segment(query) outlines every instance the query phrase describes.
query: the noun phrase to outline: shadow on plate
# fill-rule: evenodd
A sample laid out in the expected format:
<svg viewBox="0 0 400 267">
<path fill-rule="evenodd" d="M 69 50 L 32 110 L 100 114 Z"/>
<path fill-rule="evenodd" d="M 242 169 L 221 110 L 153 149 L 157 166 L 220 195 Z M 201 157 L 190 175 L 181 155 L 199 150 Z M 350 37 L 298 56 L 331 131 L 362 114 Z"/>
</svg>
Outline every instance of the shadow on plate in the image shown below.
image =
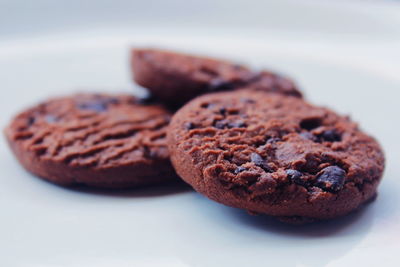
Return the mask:
<svg viewBox="0 0 400 267">
<path fill-rule="evenodd" d="M 351 227 L 359 222 L 364 221 L 363 226 L 355 230 L 358 231 L 363 231 L 367 229 L 362 229 L 371 224 L 364 222 L 371 220 L 370 216 L 371 212 L 367 212 L 372 208 L 371 206 L 375 203 L 369 203 L 349 214 L 335 219 L 323 221 L 317 221 L 310 223 L 298 225 L 290 224 L 280 221 L 273 217 L 265 215 L 250 215 L 238 209 L 231 209 L 232 216 L 236 217 L 240 222 L 263 231 L 273 232 L 275 234 L 279 234 L 303 237 L 324 237 L 337 234 L 338 232 L 342 232 Z"/>
<path fill-rule="evenodd" d="M 140 187 L 136 188 L 124 189 L 113 189 L 97 188 L 93 188 L 85 186 L 78 186 L 66 188 L 67 190 L 97 195 L 101 195 L 111 197 L 127 197 L 125 198 L 133 197 L 158 197 L 177 194 L 187 192 L 193 190 L 190 186 L 180 181 L 170 183 Z"/>
<path fill-rule="evenodd" d="M 233 266 L 246 266 L 250 265 L 267 266 L 277 262 L 279 266 L 325 266 L 342 257 L 360 244 L 370 232 L 378 212 L 383 207 L 380 199 L 346 216 L 328 221 L 323 221 L 300 225 L 292 225 L 278 221 L 276 218 L 261 215 L 255 216 L 247 214 L 246 211 L 225 206 L 221 204 L 213 203 L 199 195 L 195 212 L 189 220 L 190 224 L 182 228 L 174 246 L 184 261 L 189 266 L 225 266 L 228 258 L 230 263 L 234 263 Z M 202 222 L 199 226 L 196 222 Z M 190 243 L 190 250 L 187 248 Z"/>
</svg>

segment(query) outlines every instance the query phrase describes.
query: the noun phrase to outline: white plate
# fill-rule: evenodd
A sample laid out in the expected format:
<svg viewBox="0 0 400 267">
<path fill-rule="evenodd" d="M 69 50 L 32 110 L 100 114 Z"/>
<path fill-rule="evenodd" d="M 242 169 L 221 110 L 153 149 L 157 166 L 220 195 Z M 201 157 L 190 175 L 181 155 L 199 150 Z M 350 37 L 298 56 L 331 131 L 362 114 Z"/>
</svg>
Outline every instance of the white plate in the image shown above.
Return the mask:
<svg viewBox="0 0 400 267">
<path fill-rule="evenodd" d="M 119 192 L 78 191 L 62 188 L 36 178 L 22 169 L 6 146 L 4 138 L 0 139 L 0 167 L 2 174 L 0 178 L 0 266 L 278 266 L 399 266 L 400 212 L 398 208 L 400 184 L 396 174 L 400 174 L 399 109 L 400 64 L 399 41 L 396 29 L 389 41 L 373 42 L 378 33 L 389 33 L 397 27 L 385 28 L 386 17 L 382 16 L 379 25 L 385 29 L 342 41 L 339 35 L 331 35 L 328 40 L 321 30 L 319 36 L 299 37 L 298 33 L 271 32 L 263 35 L 256 32 L 239 36 L 236 32 L 220 36 L 217 30 L 212 32 L 180 30 L 166 32 L 133 29 L 115 32 L 91 31 L 69 34 L 50 35 L 39 38 L 11 39 L 0 44 L 0 72 L 1 76 L 0 103 L 0 126 L 5 127 L 12 115 L 29 105 L 50 96 L 65 94 L 79 90 L 127 92 L 138 90 L 131 84 L 128 67 L 128 47 L 133 46 L 153 45 L 233 58 L 260 67 L 269 67 L 291 75 L 299 82 L 308 98 L 315 103 L 329 106 L 359 121 L 363 129 L 377 137 L 385 149 L 387 157 L 387 169 L 376 200 L 364 209 L 344 218 L 314 225 L 296 226 L 284 225 L 268 218 L 251 216 L 242 211 L 217 204 L 184 187 L 171 186 Z"/>
</svg>

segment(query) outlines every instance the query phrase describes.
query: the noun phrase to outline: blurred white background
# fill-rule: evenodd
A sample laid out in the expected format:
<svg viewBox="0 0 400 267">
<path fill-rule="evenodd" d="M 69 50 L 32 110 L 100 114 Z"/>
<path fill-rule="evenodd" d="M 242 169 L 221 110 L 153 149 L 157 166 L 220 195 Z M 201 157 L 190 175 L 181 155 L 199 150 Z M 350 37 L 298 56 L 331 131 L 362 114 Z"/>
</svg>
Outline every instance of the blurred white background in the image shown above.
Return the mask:
<svg viewBox="0 0 400 267">
<path fill-rule="evenodd" d="M 0 209 L 2 213 L 0 224 L 0 266 L 241 266 L 400 266 L 398 259 L 400 229 L 399 192 L 400 150 L 398 117 L 400 113 L 400 1 L 261 0 L 257 1 L 231 0 L 159 0 L 134 1 L 74 0 L 64 1 L 46 0 L 28 1 L 16 0 L 0 1 L 0 127 L 4 128 L 15 113 L 32 104 L 54 95 L 67 94 L 80 90 L 137 92 L 138 88 L 133 85 L 129 68 L 129 49 L 133 46 L 155 46 L 224 57 L 244 62 L 258 68 L 268 68 L 285 73 L 297 80 L 310 101 L 331 107 L 343 114 L 350 114 L 364 129 L 378 138 L 387 154 L 387 167 L 377 200 L 360 212 L 339 220 L 310 226 L 290 227 L 266 218 L 248 216 L 245 212 L 225 207 L 208 200 L 194 192 L 159 189 L 140 190 L 118 194 L 85 192 L 64 189 L 35 178 L 21 168 L 7 147 L 4 138 L 0 138 Z"/>
<path fill-rule="evenodd" d="M 65 1 L 43 0 L 32 1 L 16 0 L 1 0 L 0 5 L 0 37 L 5 38 L 25 37 L 29 36 L 98 29 L 123 30 L 141 29 L 174 30 L 180 29 L 195 32 L 205 30 L 215 32 L 223 30 L 233 34 L 267 33 L 276 31 L 295 34 L 299 36 L 306 35 L 327 35 L 341 38 L 368 39 L 373 37 L 379 40 L 392 40 L 400 35 L 400 30 L 397 25 L 400 21 L 398 1 L 341 0 L 337 1 L 319 0 L 308 1 L 284 0 L 256 0 L 252 1 L 240 0 L 205 0 L 201 1 L 179 0 L 169 0 L 159 1 L 155 0 L 137 1 L 122 0 L 117 1 L 107 0 L 92 1 L 88 0 L 75 0 Z"/>
</svg>

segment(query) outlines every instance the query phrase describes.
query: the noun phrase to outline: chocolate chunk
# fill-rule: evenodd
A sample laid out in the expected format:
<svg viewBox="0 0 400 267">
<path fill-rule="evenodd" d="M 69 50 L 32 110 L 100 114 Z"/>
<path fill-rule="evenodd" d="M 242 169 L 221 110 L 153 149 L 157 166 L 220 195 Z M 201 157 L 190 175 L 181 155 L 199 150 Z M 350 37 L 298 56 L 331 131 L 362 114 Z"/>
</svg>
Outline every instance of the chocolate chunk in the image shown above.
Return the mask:
<svg viewBox="0 0 400 267">
<path fill-rule="evenodd" d="M 256 153 L 252 153 L 250 156 L 251 160 L 254 164 L 258 166 L 258 165 L 262 165 L 264 162 L 263 158 L 258 154 Z"/>
<path fill-rule="evenodd" d="M 28 126 L 32 126 L 30 125 L 34 124 L 35 120 L 35 117 L 31 116 L 29 118 L 28 116 L 27 122 Z"/>
<path fill-rule="evenodd" d="M 214 127 L 218 129 L 222 129 L 229 128 L 229 129 L 234 128 L 243 128 L 247 127 L 246 123 L 245 123 L 241 120 L 231 122 L 227 122 L 227 120 L 221 120 L 219 121 L 215 121 L 214 123 Z"/>
<path fill-rule="evenodd" d="M 330 166 L 323 169 L 318 176 L 316 180 L 316 184 L 315 185 L 319 187 L 328 191 L 335 192 L 336 192 L 342 189 L 345 181 L 346 173 L 343 169 L 337 166 Z"/>
<path fill-rule="evenodd" d="M 257 166 L 261 168 L 267 172 L 272 172 L 272 169 L 270 167 L 259 154 L 255 153 L 251 153 L 250 157 L 252 162 Z"/>
<path fill-rule="evenodd" d="M 224 129 L 226 126 L 226 122 L 222 121 L 217 121 L 214 123 L 214 127 L 218 129 Z"/>
<path fill-rule="evenodd" d="M 320 118 L 305 118 L 307 119 L 303 119 L 300 123 L 300 127 L 307 130 L 311 130 L 316 128 L 322 125 L 322 119 Z"/>
<path fill-rule="evenodd" d="M 338 142 L 341 141 L 341 134 L 336 131 L 337 130 L 332 129 L 324 131 L 320 136 L 319 136 L 322 141 L 334 142 Z"/>
<path fill-rule="evenodd" d="M 306 185 L 306 181 L 303 179 L 303 173 L 299 171 L 293 169 L 290 169 L 286 170 L 286 172 L 287 175 L 290 180 L 291 181 L 297 184 L 302 185 Z"/>
<path fill-rule="evenodd" d="M 246 170 L 247 170 L 247 168 L 240 166 L 238 167 L 234 170 L 235 175 L 236 174 L 237 174 Z"/>
<path fill-rule="evenodd" d="M 219 109 L 219 113 L 222 115 L 225 115 L 226 113 L 226 108 L 223 107 Z"/>
</svg>

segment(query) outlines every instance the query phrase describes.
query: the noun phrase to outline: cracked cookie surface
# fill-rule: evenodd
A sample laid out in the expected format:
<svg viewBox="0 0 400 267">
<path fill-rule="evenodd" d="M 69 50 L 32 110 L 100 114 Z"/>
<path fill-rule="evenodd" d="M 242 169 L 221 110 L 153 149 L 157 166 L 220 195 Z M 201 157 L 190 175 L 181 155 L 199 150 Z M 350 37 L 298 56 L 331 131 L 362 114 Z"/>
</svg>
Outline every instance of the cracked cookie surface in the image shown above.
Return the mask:
<svg viewBox="0 0 400 267">
<path fill-rule="evenodd" d="M 371 137 L 359 130 L 358 126 L 347 117 L 340 116 L 328 109 L 311 105 L 296 97 L 268 94 L 246 90 L 233 91 L 205 95 L 197 98 L 180 109 L 173 117 L 168 134 L 168 141 L 172 162 L 179 175 L 197 191 L 218 202 L 231 206 L 245 209 L 253 213 L 261 213 L 280 217 L 286 221 L 306 222 L 315 219 L 327 219 L 345 215 L 374 197 L 384 169 L 384 155 L 378 143 Z"/>
<path fill-rule="evenodd" d="M 25 168 L 38 176 L 56 183 L 68 186 L 80 184 L 97 187 L 121 188 L 151 184 L 177 179 L 175 172 L 169 161 L 169 155 L 166 142 L 166 130 L 171 117 L 170 113 L 160 106 L 142 104 L 139 99 L 126 95 L 86 94 L 78 94 L 72 96 L 52 99 L 27 110 L 16 116 L 5 132 L 9 143 L 16 156 Z"/>
<path fill-rule="evenodd" d="M 131 63 L 135 81 L 139 84 L 148 89 L 151 93 L 169 106 L 179 107 L 191 99 L 197 96 L 205 93 L 235 89 L 245 87 L 257 90 L 301 97 L 301 94 L 294 82 L 278 74 L 267 71 L 255 72 L 244 66 L 225 61 L 209 58 L 189 55 L 167 51 L 151 49 L 133 49 Z"/>
</svg>

